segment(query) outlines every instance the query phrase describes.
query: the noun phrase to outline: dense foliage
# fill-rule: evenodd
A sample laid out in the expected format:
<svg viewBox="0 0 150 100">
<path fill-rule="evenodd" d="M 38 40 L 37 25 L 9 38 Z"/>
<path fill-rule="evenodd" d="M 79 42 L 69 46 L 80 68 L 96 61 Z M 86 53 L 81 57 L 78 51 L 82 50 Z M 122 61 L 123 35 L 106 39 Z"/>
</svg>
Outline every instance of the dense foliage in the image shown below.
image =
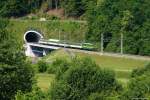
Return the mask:
<svg viewBox="0 0 150 100">
<path fill-rule="evenodd" d="M 46 72 L 48 67 L 48 64 L 45 62 L 41 60 L 40 60 L 37 65 L 38 67 L 38 71 L 41 72 Z"/>
<path fill-rule="evenodd" d="M 109 51 L 118 52 L 120 48 L 121 34 L 123 34 L 124 50 L 125 53 L 137 54 L 144 55 L 150 55 L 150 46 L 149 48 L 150 40 L 150 29 L 148 28 L 150 25 L 150 1 L 148 0 L 99 0 L 96 4 L 96 2 L 89 4 L 87 14 L 88 23 L 89 27 L 89 31 L 86 36 L 88 40 L 92 41 L 99 42 L 101 38 L 101 34 L 104 34 L 104 44 L 105 50 Z"/>
<path fill-rule="evenodd" d="M 48 69 L 48 73 L 52 74 L 56 74 L 56 78 L 58 79 L 62 78 L 63 73 L 67 70 L 68 70 L 70 65 L 69 61 L 68 61 L 65 59 L 60 58 L 56 58 L 56 60 L 54 60 Z"/>
<path fill-rule="evenodd" d="M 21 49 L 20 44 L 19 46 L 15 40 L 15 36 L 14 38 L 13 33 L 11 33 L 7 30 L 9 21 L 6 19 L 4 19 L 0 18 L 0 63 L 2 63 L 12 65 L 16 64 L 21 62 L 21 63 L 25 60 L 25 56 L 23 56 L 23 53 L 19 51 Z"/>
<path fill-rule="evenodd" d="M 22 16 L 35 10 L 36 9 L 37 9 L 41 6 L 42 0 L 0 0 L 1 4 L 0 2 L 0 16 L 5 17 L 15 17 Z"/>
<path fill-rule="evenodd" d="M 74 59 L 68 70 L 62 74 L 62 78 L 58 79 L 54 84 L 51 90 L 51 99 L 54 100 L 63 100 L 61 99 L 70 100 L 87 100 L 90 94 L 95 92 L 104 93 L 103 95 L 107 95 L 108 97 L 113 94 L 117 93 L 121 88 L 118 84 L 112 71 L 104 70 L 100 69 L 92 60 L 88 58 L 83 58 L 85 59 Z"/>
<path fill-rule="evenodd" d="M 131 100 L 137 98 L 141 98 L 145 99 L 143 98 L 150 99 L 150 89 L 149 91 L 150 86 L 150 82 L 149 78 L 150 76 L 142 75 L 144 76 L 142 76 L 132 79 L 128 86 L 128 90 L 123 93 L 122 97 L 121 95 L 121 100 Z"/>
<path fill-rule="evenodd" d="M 127 90 L 121 95 L 120 99 L 123 100 L 129 100 L 137 98 L 146 99 L 150 99 L 150 79 L 149 81 L 150 73 L 150 64 L 147 65 L 143 68 L 134 70 L 132 73 L 132 78 L 129 83 L 128 86 Z"/>
<path fill-rule="evenodd" d="M 33 82 L 33 78 L 34 74 L 31 67 L 30 68 L 30 64 L 27 63 L 24 54 L 19 50 L 21 50 L 20 46 L 18 46 L 16 41 L 12 34 L 9 34 L 11 33 L 7 31 L 8 20 L 4 19 L 0 19 L 0 96 L 1 100 L 8 100 L 13 99 L 18 90 L 23 91 L 21 92 L 26 92 L 31 91 Z"/>
<path fill-rule="evenodd" d="M 136 77 L 140 76 L 144 74 L 146 74 L 150 72 L 150 63 L 148 64 L 143 68 L 134 69 L 131 75 L 132 77 Z"/>
<path fill-rule="evenodd" d="M 98 93 L 92 93 L 88 98 L 88 100 L 109 100 L 107 97 L 102 94 Z M 111 100 L 111 99 L 110 98 L 110 100 Z M 113 100 L 113 99 L 112 98 L 112 100 Z"/>
<path fill-rule="evenodd" d="M 59 8 L 64 9 L 64 14 L 68 16 L 77 17 L 78 17 L 82 16 L 85 12 L 87 8 L 87 6 L 89 2 L 89 1 L 93 1 L 91 0 L 18 0 L 20 1 L 16 0 L 1 0 L 0 3 L 1 1 L 0 8 L 1 8 L 0 12 L 0 16 L 7 17 L 15 17 L 22 16 L 26 14 L 36 12 L 37 10 L 37 12 L 41 11 L 45 13 L 47 11 L 50 9 L 57 9 Z"/>
<path fill-rule="evenodd" d="M 29 64 L 25 64 L 21 65 L 0 65 L 0 92 L 1 90 L 0 94 L 1 100 L 9 100 L 13 98 L 19 89 L 20 90 L 23 92 L 28 92 L 32 90 L 32 85 L 33 81 L 32 79 L 33 75 L 33 71 L 32 70 L 30 66 L 29 68 Z"/>
<path fill-rule="evenodd" d="M 32 92 L 27 93 L 23 93 L 20 91 L 18 91 L 16 97 L 15 95 L 15 100 L 49 100 L 48 97 L 50 97 L 39 88 L 36 86 L 35 86 L 33 90 L 32 91 Z"/>
<path fill-rule="evenodd" d="M 61 4 L 65 11 L 65 13 L 68 17 L 69 16 L 79 17 L 84 14 L 87 8 L 87 5 L 90 0 L 62 0 L 62 4 Z"/>
</svg>

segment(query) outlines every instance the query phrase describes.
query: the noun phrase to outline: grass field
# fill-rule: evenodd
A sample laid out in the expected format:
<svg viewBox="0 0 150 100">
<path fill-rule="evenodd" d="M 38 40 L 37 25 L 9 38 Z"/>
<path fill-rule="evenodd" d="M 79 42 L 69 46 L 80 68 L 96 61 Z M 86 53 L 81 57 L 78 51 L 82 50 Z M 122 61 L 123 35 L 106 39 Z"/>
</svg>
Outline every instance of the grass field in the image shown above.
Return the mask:
<svg viewBox="0 0 150 100">
<path fill-rule="evenodd" d="M 124 58 L 114 57 L 106 56 L 102 56 L 93 54 L 89 54 L 81 53 L 74 52 L 73 54 L 79 56 L 87 56 L 91 58 L 102 68 L 113 70 L 115 71 L 117 80 L 124 84 L 126 84 L 129 80 L 130 79 L 130 75 L 133 69 L 138 68 L 144 67 L 148 62 L 148 61 L 141 60 L 137 60 Z M 39 74 L 38 77 L 38 86 L 40 86 L 43 90 L 47 90 L 47 89 L 54 78 L 54 76 L 53 75 L 45 74 Z M 67 52 L 63 50 L 58 50 L 60 51 L 56 51 L 52 53 L 48 56 L 47 56 L 43 58 L 47 61 L 51 61 L 56 58 L 59 57 L 59 58 L 64 57 L 70 59 L 69 57 L 71 56 L 67 53 Z"/>
<path fill-rule="evenodd" d="M 39 73 L 41 74 L 36 74 L 37 80 L 37 86 L 41 88 L 43 91 L 47 91 L 50 87 L 52 82 L 54 81 L 55 77 L 54 75 L 45 73 Z"/>
</svg>

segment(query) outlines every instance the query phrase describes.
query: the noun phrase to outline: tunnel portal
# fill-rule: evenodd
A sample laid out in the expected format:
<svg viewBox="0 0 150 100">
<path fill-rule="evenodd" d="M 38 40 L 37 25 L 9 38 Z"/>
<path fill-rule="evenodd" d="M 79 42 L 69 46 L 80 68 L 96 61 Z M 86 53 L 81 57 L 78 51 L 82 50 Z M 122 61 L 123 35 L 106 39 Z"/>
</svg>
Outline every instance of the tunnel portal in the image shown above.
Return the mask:
<svg viewBox="0 0 150 100">
<path fill-rule="evenodd" d="M 50 52 L 54 50 L 59 49 L 59 47 L 51 46 L 42 44 L 41 42 L 40 44 L 40 40 L 43 39 L 43 36 L 40 32 L 32 30 L 28 30 L 30 31 L 25 32 L 24 37 L 25 45 L 24 43 L 25 50 L 25 54 L 26 56 L 35 57 L 41 57 L 46 55 Z"/>
<path fill-rule="evenodd" d="M 42 37 L 43 39 L 43 37 L 40 32 L 35 31 L 31 30 L 32 31 L 27 31 L 24 35 L 24 41 L 27 42 L 32 42 L 36 43 L 37 41 L 37 44 Z"/>
</svg>

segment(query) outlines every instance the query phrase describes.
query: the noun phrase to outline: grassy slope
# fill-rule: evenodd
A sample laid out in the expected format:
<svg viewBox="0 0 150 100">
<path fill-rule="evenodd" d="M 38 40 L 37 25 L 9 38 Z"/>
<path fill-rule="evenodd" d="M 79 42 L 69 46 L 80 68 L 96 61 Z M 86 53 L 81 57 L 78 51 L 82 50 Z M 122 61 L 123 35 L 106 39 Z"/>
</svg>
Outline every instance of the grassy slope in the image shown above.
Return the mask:
<svg viewBox="0 0 150 100">
<path fill-rule="evenodd" d="M 52 82 L 53 82 L 55 78 L 54 77 L 56 76 L 49 74 L 45 73 L 41 73 L 36 75 L 37 79 L 37 83 L 38 87 L 40 87 L 43 91 L 47 91 L 50 87 Z"/>
<path fill-rule="evenodd" d="M 18 41 L 21 43 L 23 43 L 23 34 L 28 30 L 32 28 L 33 29 L 35 29 L 41 31 L 44 35 L 44 37 L 48 38 L 52 38 L 64 40 L 64 37 L 66 41 L 67 40 L 68 40 L 72 42 L 81 42 L 83 41 L 85 36 L 84 37 L 86 30 L 87 32 L 87 30 L 86 26 L 87 27 L 85 22 L 81 22 L 67 21 L 44 21 L 44 22 L 33 20 L 10 20 L 9 31 L 16 36 Z M 64 35 L 65 33 L 65 36 Z"/>
</svg>

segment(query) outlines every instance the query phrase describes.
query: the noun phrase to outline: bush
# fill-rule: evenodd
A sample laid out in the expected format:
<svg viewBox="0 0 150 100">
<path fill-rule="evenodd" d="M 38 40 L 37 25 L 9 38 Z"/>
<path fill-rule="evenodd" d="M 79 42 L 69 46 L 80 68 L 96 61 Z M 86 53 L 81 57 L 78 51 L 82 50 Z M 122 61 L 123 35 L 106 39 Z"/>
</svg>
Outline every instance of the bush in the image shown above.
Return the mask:
<svg viewBox="0 0 150 100">
<path fill-rule="evenodd" d="M 13 98 L 14 98 L 15 95 L 18 90 L 22 91 L 23 92 L 27 92 L 31 91 L 33 82 L 34 82 L 33 79 L 34 74 L 32 69 L 29 64 L 23 64 L 21 65 L 12 66 L 8 65 L 0 65 L 0 96 L 1 100 L 9 100 Z"/>
<path fill-rule="evenodd" d="M 49 100 L 46 98 L 48 98 L 47 94 L 42 91 L 40 91 L 42 90 L 37 87 L 34 87 L 33 91 L 28 93 L 25 93 L 25 94 L 20 91 L 18 91 L 15 97 L 16 100 Z"/>
<path fill-rule="evenodd" d="M 48 64 L 45 62 L 41 60 L 38 62 L 38 71 L 41 72 L 46 72 L 48 67 Z"/>
<path fill-rule="evenodd" d="M 120 99 L 123 100 L 129 100 L 135 98 L 150 98 L 149 96 L 150 94 L 150 79 L 149 81 L 150 73 L 149 75 L 150 71 L 150 64 L 147 65 L 143 68 L 139 69 L 135 69 L 132 73 L 132 80 L 130 80 L 130 84 L 129 82 L 128 87 L 126 91 L 121 95 Z"/>
<path fill-rule="evenodd" d="M 106 96 L 105 98 L 104 96 L 99 94 L 100 93 L 93 93 L 89 96 L 88 100 L 106 100 Z"/>
<path fill-rule="evenodd" d="M 141 76 L 142 75 L 150 72 L 150 63 L 148 64 L 143 68 L 140 68 L 134 69 L 131 75 L 133 77 Z"/>
<path fill-rule="evenodd" d="M 116 81 L 114 73 L 112 71 L 104 70 L 100 69 L 98 65 L 94 64 L 96 63 L 92 61 L 92 60 L 88 58 L 83 58 L 85 59 L 74 59 L 71 64 L 71 67 L 63 74 L 61 79 L 56 82 L 56 83 L 53 87 L 51 91 L 52 99 L 53 100 L 63 100 L 61 99 L 70 100 L 87 100 L 88 96 L 92 93 L 95 92 L 99 92 L 99 93 L 103 92 L 109 95 L 112 93 L 117 93 L 120 88 L 120 85 L 118 85 L 117 81 Z"/>
<path fill-rule="evenodd" d="M 68 69 L 70 65 L 70 63 L 64 58 L 60 58 L 62 59 L 58 58 L 54 61 L 53 62 L 51 65 L 48 69 L 48 73 L 52 74 L 56 74 L 56 78 L 59 79 L 66 70 L 68 70 Z"/>
<path fill-rule="evenodd" d="M 132 100 L 134 98 L 149 98 L 150 92 L 150 80 L 149 79 L 150 75 L 146 76 L 148 75 L 142 75 L 142 76 L 134 78 L 135 79 L 132 79 L 128 86 L 128 89 L 121 95 L 120 100 Z"/>
<path fill-rule="evenodd" d="M 55 68 L 51 65 L 50 65 L 47 70 L 48 74 L 55 74 Z"/>
<path fill-rule="evenodd" d="M 71 94 L 70 97 L 68 94 L 72 93 L 71 92 L 71 90 L 68 84 L 67 85 L 64 81 L 60 80 L 58 81 L 53 83 L 51 88 L 49 92 L 49 96 L 50 94 L 51 96 L 50 100 L 63 100 L 61 99 L 66 100 L 70 100 L 73 98 L 70 98 Z"/>
</svg>

